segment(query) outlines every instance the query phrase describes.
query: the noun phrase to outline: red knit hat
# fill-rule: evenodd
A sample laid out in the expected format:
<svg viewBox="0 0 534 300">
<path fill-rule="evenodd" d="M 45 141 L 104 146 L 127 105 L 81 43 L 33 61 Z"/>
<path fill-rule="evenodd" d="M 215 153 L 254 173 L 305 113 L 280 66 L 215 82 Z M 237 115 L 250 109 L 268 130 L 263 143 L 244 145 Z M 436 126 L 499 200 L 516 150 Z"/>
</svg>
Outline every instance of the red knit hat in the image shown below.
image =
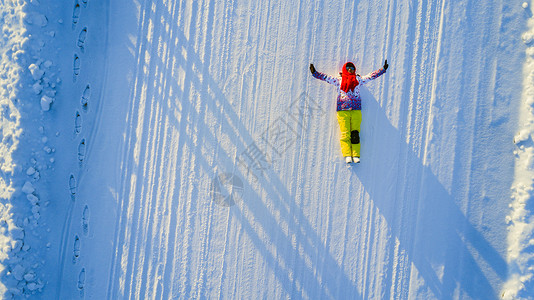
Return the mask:
<svg viewBox="0 0 534 300">
<path fill-rule="evenodd" d="M 356 77 L 355 73 L 350 74 L 347 69 L 347 66 L 354 67 L 355 70 L 355 68 L 354 64 L 352 62 L 348 62 L 343 65 L 342 72 L 342 79 L 340 88 L 345 92 L 348 92 L 354 89 L 359 83 Z"/>
</svg>

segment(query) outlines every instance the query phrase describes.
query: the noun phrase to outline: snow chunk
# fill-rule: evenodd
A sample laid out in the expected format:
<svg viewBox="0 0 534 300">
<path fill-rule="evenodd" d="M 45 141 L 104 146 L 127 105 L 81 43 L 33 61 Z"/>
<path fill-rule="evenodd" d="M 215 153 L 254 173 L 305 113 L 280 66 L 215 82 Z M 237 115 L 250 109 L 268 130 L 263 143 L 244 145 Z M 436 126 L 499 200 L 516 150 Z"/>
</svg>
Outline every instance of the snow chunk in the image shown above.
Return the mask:
<svg viewBox="0 0 534 300">
<path fill-rule="evenodd" d="M 527 9 L 529 5 L 527 2 L 523 2 L 522 7 L 523 9 Z"/>
<path fill-rule="evenodd" d="M 25 234 L 23 229 L 16 227 L 10 230 L 13 239 L 17 239 L 21 240 L 24 239 Z"/>
<path fill-rule="evenodd" d="M 13 268 L 12 273 L 15 279 L 19 280 L 20 281 L 22 280 L 25 273 L 25 269 L 22 265 L 18 265 Z"/>
<path fill-rule="evenodd" d="M 27 288 L 32 291 L 34 291 L 40 289 L 44 287 L 44 284 L 40 283 L 31 282 L 27 284 Z"/>
<path fill-rule="evenodd" d="M 530 131 L 526 129 L 523 129 L 515 136 L 514 141 L 516 144 L 524 142 L 528 139 L 529 139 L 530 135 Z"/>
<path fill-rule="evenodd" d="M 39 202 L 39 198 L 36 196 L 32 194 L 28 194 L 30 195 L 27 195 L 27 198 L 29 202 L 33 205 L 35 205 Z"/>
<path fill-rule="evenodd" d="M 54 99 L 45 95 L 41 99 L 41 107 L 43 111 L 49 111 L 51 106 L 54 101 Z"/>
<path fill-rule="evenodd" d="M 32 87 L 32 89 L 36 95 L 38 95 L 42 92 L 43 88 L 43 87 L 39 81 L 37 81 Z"/>
<path fill-rule="evenodd" d="M 38 13 L 34 13 L 26 16 L 26 21 L 28 24 L 32 24 L 37 26 L 44 27 L 48 24 L 48 20 L 46 16 L 42 14 Z"/>
<path fill-rule="evenodd" d="M 36 220 L 39 220 L 40 218 L 40 207 L 38 205 L 34 205 L 31 210 L 33 215 Z"/>
<path fill-rule="evenodd" d="M 26 194 L 32 194 L 35 190 L 33 186 L 30 182 L 27 181 L 24 185 L 22 189 L 22 191 Z"/>
<path fill-rule="evenodd" d="M 522 35 L 522 39 L 524 43 L 528 45 L 529 44 L 534 40 L 534 32 L 532 31 L 528 31 L 530 32 L 526 32 Z"/>
<path fill-rule="evenodd" d="M 16 253 L 20 252 L 20 251 L 22 248 L 23 244 L 22 240 L 15 240 L 11 242 L 11 247 L 13 252 Z"/>
<path fill-rule="evenodd" d="M 44 75 L 44 71 L 39 68 L 40 67 L 35 64 L 31 64 L 28 68 L 30 72 L 31 73 L 34 80 L 40 80 Z"/>
<path fill-rule="evenodd" d="M 24 280 L 28 281 L 26 282 L 30 282 L 34 280 L 35 280 L 35 274 L 34 274 L 30 272 L 30 273 L 25 274 L 24 276 Z"/>
<path fill-rule="evenodd" d="M 34 167 L 29 167 L 26 172 L 27 175 L 30 176 L 34 174 L 35 174 L 36 170 Z"/>
</svg>

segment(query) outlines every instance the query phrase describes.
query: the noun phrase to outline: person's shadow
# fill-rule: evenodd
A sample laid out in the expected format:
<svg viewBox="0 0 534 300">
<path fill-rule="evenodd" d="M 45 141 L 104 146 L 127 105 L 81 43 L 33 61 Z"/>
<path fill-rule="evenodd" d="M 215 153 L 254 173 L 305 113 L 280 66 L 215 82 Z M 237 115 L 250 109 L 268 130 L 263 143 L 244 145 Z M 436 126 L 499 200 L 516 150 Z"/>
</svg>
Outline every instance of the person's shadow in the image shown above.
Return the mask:
<svg viewBox="0 0 534 300">
<path fill-rule="evenodd" d="M 459 289 L 474 299 L 495 299 L 498 292 L 488 279 L 488 275 L 479 266 L 482 260 L 503 282 L 507 274 L 507 264 L 501 255 L 470 222 L 456 203 L 454 198 L 440 182 L 429 166 L 424 164 L 421 156 L 414 152 L 415 146 L 407 144 L 400 131 L 391 124 L 385 110 L 367 90 L 362 89 L 362 98 L 364 98 L 362 132 L 362 163 L 351 169 L 380 213 L 387 221 L 393 238 L 397 241 L 401 250 L 397 253 L 393 246 L 388 250 L 392 257 L 400 254 L 407 263 L 402 267 L 395 267 L 393 279 L 384 281 L 393 286 L 409 286 L 411 277 L 415 275 L 420 277 L 433 295 L 440 299 L 451 299 L 455 290 Z M 388 287 L 383 289 L 389 293 L 392 288 Z M 414 274 L 413 265 L 419 274 Z"/>
</svg>

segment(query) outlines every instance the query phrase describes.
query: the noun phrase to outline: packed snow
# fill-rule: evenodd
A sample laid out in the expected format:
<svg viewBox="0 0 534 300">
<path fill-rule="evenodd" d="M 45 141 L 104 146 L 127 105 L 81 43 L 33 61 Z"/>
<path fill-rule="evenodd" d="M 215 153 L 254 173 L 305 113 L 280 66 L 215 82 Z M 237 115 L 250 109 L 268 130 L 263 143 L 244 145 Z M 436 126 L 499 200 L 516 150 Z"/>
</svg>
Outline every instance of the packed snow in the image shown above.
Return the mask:
<svg viewBox="0 0 534 300">
<path fill-rule="evenodd" d="M 311 1 L 129 0 L 107 1 L 81 0 L 5 0 L 0 3 L 2 38 L 0 42 L 0 293 L 3 299 L 179 299 L 199 298 L 256 299 L 534 299 L 534 20 L 531 1 L 444 1 Z M 385 74 L 362 87 L 362 162 L 346 166 L 340 152 L 334 88 L 312 77 L 308 67 L 312 62 L 319 72 L 336 76 L 345 62 L 352 61 L 362 76 L 380 68 L 386 58 L 390 66 Z"/>
</svg>

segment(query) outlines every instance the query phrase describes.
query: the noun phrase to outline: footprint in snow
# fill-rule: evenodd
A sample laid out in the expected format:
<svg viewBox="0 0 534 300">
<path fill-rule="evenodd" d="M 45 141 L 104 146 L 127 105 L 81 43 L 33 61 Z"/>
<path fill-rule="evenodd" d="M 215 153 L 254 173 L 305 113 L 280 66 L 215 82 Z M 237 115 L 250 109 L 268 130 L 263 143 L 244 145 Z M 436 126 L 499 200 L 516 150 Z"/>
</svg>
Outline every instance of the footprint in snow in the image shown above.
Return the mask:
<svg viewBox="0 0 534 300">
<path fill-rule="evenodd" d="M 79 111 L 76 111 L 75 120 L 75 132 L 76 134 L 80 134 L 82 130 L 82 119 L 81 115 Z"/>
<path fill-rule="evenodd" d="M 76 54 L 74 54 L 73 67 L 73 82 L 77 82 L 76 81 L 78 75 L 79 77 L 80 71 L 81 62 L 79 56 Z"/>
<path fill-rule="evenodd" d="M 80 254 L 80 248 L 81 248 L 80 244 L 80 240 L 78 235 L 76 235 L 75 238 L 74 242 L 73 255 L 73 263 L 76 264 L 79 258 Z"/>
<path fill-rule="evenodd" d="M 84 7 L 85 9 L 87 7 L 88 1 L 89 0 L 81 0 Z"/>
<path fill-rule="evenodd" d="M 89 221 L 90 213 L 88 205 L 85 205 L 82 215 L 82 229 L 85 236 L 87 236 L 89 232 Z"/>
<path fill-rule="evenodd" d="M 78 278 L 77 287 L 80 292 L 80 296 L 83 297 L 84 295 L 85 280 L 86 274 L 85 268 L 82 268 L 79 274 Z"/>
<path fill-rule="evenodd" d="M 74 30 L 79 21 L 81 9 L 80 5 L 78 1 L 79 0 L 75 0 L 75 1 L 72 18 L 72 29 Z"/>
<path fill-rule="evenodd" d="M 76 184 L 76 180 L 73 174 L 71 174 L 69 180 L 69 189 L 72 197 L 74 197 L 76 195 L 76 191 L 77 187 Z"/>
<path fill-rule="evenodd" d="M 86 111 L 88 110 L 88 103 L 90 99 L 91 93 L 91 91 L 90 84 L 87 84 L 82 94 L 81 101 L 82 108 Z"/>
<path fill-rule="evenodd" d="M 85 157 L 86 147 L 86 140 L 84 139 L 82 139 L 78 147 L 78 158 L 80 162 L 81 163 L 82 163 Z"/>
<path fill-rule="evenodd" d="M 85 50 L 85 43 L 87 32 L 87 27 L 84 27 L 81 31 L 78 38 L 77 45 L 80 49 L 83 54 Z"/>
</svg>

